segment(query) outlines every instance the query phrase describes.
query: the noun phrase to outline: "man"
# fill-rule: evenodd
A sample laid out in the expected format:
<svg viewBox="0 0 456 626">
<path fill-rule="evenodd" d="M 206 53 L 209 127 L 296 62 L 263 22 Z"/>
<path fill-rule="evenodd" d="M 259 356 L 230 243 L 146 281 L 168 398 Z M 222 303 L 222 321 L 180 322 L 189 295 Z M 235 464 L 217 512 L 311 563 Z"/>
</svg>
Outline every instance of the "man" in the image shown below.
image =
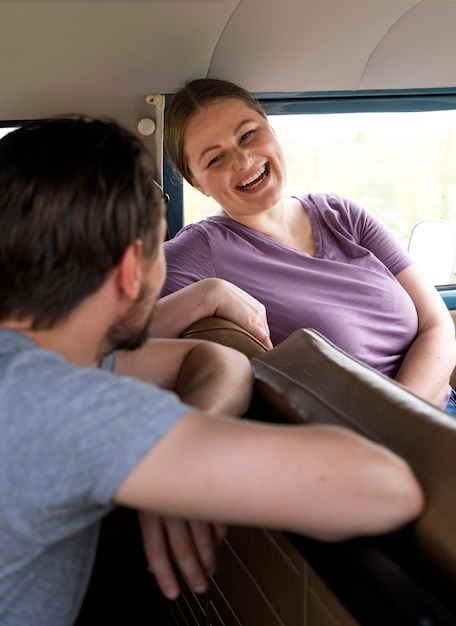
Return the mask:
<svg viewBox="0 0 456 626">
<path fill-rule="evenodd" d="M 341 428 L 322 426 L 283 426 L 262 424 L 229 417 L 245 413 L 251 396 L 252 375 L 246 358 L 232 350 L 203 342 L 158 339 L 147 341 L 154 303 L 166 276 L 162 246 L 166 226 L 153 161 L 139 140 L 114 122 L 75 117 L 28 124 L 0 140 L 0 622 L 4 625 L 69 625 L 74 622 L 90 575 L 100 521 L 117 503 L 143 512 L 153 542 L 158 533 L 156 552 L 163 553 L 161 517 L 182 528 L 182 519 L 194 520 L 194 537 L 205 522 L 262 525 L 304 533 L 326 541 L 394 529 L 419 515 L 423 506 L 423 494 L 408 466 L 391 452 Z M 176 597 L 174 585 L 158 570 L 166 595 Z"/>
</svg>

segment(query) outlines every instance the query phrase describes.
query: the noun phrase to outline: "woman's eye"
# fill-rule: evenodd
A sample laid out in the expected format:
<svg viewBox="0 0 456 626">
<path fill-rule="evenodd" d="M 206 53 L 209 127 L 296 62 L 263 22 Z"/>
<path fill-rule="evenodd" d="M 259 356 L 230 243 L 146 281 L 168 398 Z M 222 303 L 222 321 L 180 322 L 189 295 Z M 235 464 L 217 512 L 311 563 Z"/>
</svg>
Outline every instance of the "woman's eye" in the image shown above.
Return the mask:
<svg viewBox="0 0 456 626">
<path fill-rule="evenodd" d="M 249 130 L 241 136 L 241 140 L 240 141 L 242 142 L 249 138 L 254 132 L 254 130 Z"/>
<path fill-rule="evenodd" d="M 219 155 L 210 160 L 207 166 L 208 167 L 210 167 L 221 159 L 222 155 Z"/>
</svg>

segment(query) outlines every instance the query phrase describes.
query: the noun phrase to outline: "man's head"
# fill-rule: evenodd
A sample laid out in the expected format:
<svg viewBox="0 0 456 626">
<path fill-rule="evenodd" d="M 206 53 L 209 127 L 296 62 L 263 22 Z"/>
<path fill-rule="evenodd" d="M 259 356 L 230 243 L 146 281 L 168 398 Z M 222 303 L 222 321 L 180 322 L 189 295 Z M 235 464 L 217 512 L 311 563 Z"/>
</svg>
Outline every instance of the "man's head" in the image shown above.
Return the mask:
<svg viewBox="0 0 456 626">
<path fill-rule="evenodd" d="M 9 318 L 32 320 L 31 329 L 48 329 L 67 317 L 81 302 L 99 289 L 130 247 L 139 242 L 144 256 L 151 258 L 158 253 L 161 244 L 163 208 L 160 190 L 155 182 L 156 172 L 153 160 L 139 139 L 113 121 L 79 117 L 72 117 L 29 123 L 0 140 L 0 322 Z"/>
</svg>

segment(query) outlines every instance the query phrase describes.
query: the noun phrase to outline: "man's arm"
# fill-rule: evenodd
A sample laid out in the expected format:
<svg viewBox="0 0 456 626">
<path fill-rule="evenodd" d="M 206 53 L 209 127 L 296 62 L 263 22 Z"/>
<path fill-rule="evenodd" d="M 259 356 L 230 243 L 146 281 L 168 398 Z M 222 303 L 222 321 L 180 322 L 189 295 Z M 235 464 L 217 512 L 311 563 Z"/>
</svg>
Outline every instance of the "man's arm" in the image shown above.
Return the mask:
<svg viewBox="0 0 456 626">
<path fill-rule="evenodd" d="M 343 428 L 332 426 L 286 426 L 265 424 L 193 412 L 180 419 L 138 465 L 118 488 L 114 499 L 121 504 L 170 516 L 244 525 L 260 525 L 294 531 L 322 540 L 341 540 L 357 535 L 375 534 L 393 530 L 418 516 L 423 508 L 422 492 L 408 465 L 389 450 Z"/>
<path fill-rule="evenodd" d="M 176 292 L 163 297 L 156 304 L 155 315 L 150 332 L 152 337 L 161 338 L 176 338 L 193 323 L 205 317 L 215 316 L 224 318 L 236 323 L 258 339 L 268 348 L 272 348 L 266 314 L 265 306 L 243 290 L 225 280 L 214 278 L 209 278 L 189 285 Z"/>
<path fill-rule="evenodd" d="M 184 504 L 191 494 L 190 508 L 166 508 L 145 490 L 142 495 L 143 500 L 130 501 L 130 479 L 117 492 L 119 501 L 144 511 L 141 516 L 144 545 L 150 569 L 167 598 L 177 598 L 179 590 L 168 550 L 169 546 L 190 584 L 197 593 L 207 587 L 207 575 L 215 570 L 215 546 L 225 533 L 224 526 L 186 520 L 215 520 L 222 524 L 232 521 L 296 529 L 293 514 L 301 514 L 298 530 L 321 538 L 383 531 L 406 521 L 420 510 L 421 493 L 407 466 L 390 452 L 346 431 L 325 427 L 290 427 L 268 426 L 196 412 L 183 419 L 148 456 L 150 463 L 145 460 L 132 474 L 132 489 L 146 489 L 150 472 L 159 471 L 170 480 L 185 467 L 185 476 L 194 478 L 179 497 L 180 485 L 160 483 L 163 489 L 173 491 L 179 504 Z M 240 375 L 244 391 L 246 383 L 246 359 L 228 349 L 203 342 L 151 340 L 140 356 L 134 353 L 121 355 L 117 367 L 118 373 L 127 373 L 170 389 L 179 385 L 183 397 L 192 397 L 194 402 L 212 406 L 216 403 L 233 406 L 233 396 L 237 396 L 236 378 Z M 193 376 L 202 360 L 209 370 L 187 387 L 176 373 L 184 362 Z M 204 388 L 206 379 L 215 381 L 212 390 L 223 389 L 214 399 Z M 257 511 L 258 519 L 248 507 L 259 499 L 268 505 Z M 213 353 L 220 378 L 213 379 L 214 369 L 208 354 Z M 218 500 L 220 488 L 231 500 L 221 506 Z M 243 395 L 250 397 L 251 371 L 247 361 L 248 390 Z M 274 520 L 267 517 L 278 508 L 284 517 Z M 305 504 L 304 511 L 298 505 L 290 512 L 294 498 Z M 161 454 L 157 454 L 164 442 L 171 442 Z M 238 400 L 234 400 L 240 415 L 244 410 Z M 158 372 L 151 365 L 160 357 Z M 290 500 L 280 501 L 286 493 L 292 496 Z M 164 375 L 169 365 L 174 375 Z M 219 474 L 226 485 L 217 485 Z M 208 478 L 214 478 L 214 485 L 207 485 Z M 315 492 L 320 479 L 321 493 Z M 188 431 L 188 442 L 185 435 L 175 434 Z M 184 426 L 187 422 L 196 426 Z"/>
<path fill-rule="evenodd" d="M 116 373 L 132 376 L 176 392 L 183 401 L 205 410 L 241 415 L 246 411 L 251 398 L 253 375 L 248 359 L 239 352 L 213 343 L 188 340 L 149 340 L 141 349 L 132 352 L 118 351 L 117 356 Z M 216 572 L 216 547 L 226 535 L 226 527 L 221 524 L 214 524 L 162 516 L 143 511 L 140 515 L 140 520 L 144 548 L 150 570 L 164 594 L 171 599 L 179 595 L 179 586 L 174 571 L 170 554 L 170 549 L 194 592 L 204 591 L 207 586 L 207 575 Z"/>
<path fill-rule="evenodd" d="M 115 374 L 128 375 L 156 385 L 164 389 L 175 391 L 184 402 L 204 410 L 225 413 L 232 415 L 243 415 L 249 406 L 253 385 L 253 375 L 249 360 L 241 353 L 233 349 L 210 342 L 194 340 L 151 339 L 142 347 L 135 351 L 117 351 Z"/>
</svg>

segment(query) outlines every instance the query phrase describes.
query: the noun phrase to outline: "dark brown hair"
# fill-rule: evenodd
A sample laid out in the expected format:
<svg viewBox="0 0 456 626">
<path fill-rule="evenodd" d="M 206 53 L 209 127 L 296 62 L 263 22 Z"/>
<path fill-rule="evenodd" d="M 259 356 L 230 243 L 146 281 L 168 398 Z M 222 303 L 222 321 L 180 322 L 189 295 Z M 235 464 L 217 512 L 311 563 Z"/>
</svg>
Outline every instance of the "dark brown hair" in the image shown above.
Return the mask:
<svg viewBox="0 0 456 626">
<path fill-rule="evenodd" d="M 189 81 L 174 94 L 169 106 L 165 112 L 165 120 L 164 137 L 167 153 L 176 170 L 191 184 L 191 175 L 184 149 L 184 138 L 187 127 L 191 119 L 196 112 L 210 102 L 225 99 L 239 99 L 266 119 L 266 114 L 260 103 L 252 94 L 241 87 L 228 81 L 212 78 L 203 78 Z"/>
<path fill-rule="evenodd" d="M 108 274 L 119 262 L 128 246 L 138 239 L 143 240 L 145 253 L 152 257 L 159 244 L 159 223 L 162 215 L 161 194 L 154 180 L 156 172 L 154 161 L 139 139 L 114 121 L 74 116 L 29 123 L 7 135 L 0 142 L 0 321 L 12 317 L 20 319 L 32 318 L 32 328 L 49 328 L 65 317 L 79 304 L 102 285 Z"/>
</svg>

